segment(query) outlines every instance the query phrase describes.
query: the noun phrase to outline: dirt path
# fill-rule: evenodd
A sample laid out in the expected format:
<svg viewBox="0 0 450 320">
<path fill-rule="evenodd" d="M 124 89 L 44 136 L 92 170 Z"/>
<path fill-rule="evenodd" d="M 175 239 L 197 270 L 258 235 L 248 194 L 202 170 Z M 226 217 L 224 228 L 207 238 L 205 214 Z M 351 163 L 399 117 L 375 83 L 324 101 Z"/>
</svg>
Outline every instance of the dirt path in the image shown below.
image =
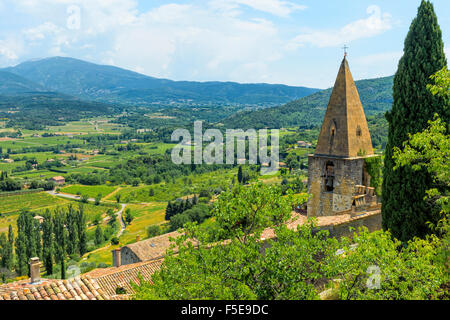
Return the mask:
<svg viewBox="0 0 450 320">
<path fill-rule="evenodd" d="M 106 200 L 114 195 L 122 189 L 123 188 L 119 187 L 118 188 L 109 194 L 102 198 L 102 200 Z"/>
<path fill-rule="evenodd" d="M 121 227 L 117 235 L 118 239 L 123 233 L 125 231 L 126 225 L 123 218 L 123 213 L 127 205 L 128 204 L 121 204 L 120 203 L 121 207 L 120 211 L 116 212 L 116 216 L 118 217 L 119 221 Z M 47 191 L 47 193 L 54 196 L 61 197 L 74 200 L 80 200 L 81 197 L 76 195 L 69 194 L 63 193 L 58 193 L 53 190 L 54 191 Z M 88 201 L 91 202 L 95 202 L 96 200 L 92 198 L 89 198 Z"/>
</svg>

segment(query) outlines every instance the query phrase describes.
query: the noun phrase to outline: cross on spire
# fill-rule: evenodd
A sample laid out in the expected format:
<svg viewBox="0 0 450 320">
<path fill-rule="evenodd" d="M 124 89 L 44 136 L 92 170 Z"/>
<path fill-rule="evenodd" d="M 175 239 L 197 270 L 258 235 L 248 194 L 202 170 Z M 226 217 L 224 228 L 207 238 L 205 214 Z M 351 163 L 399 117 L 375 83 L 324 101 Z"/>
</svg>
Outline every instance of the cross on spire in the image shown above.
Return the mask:
<svg viewBox="0 0 450 320">
<path fill-rule="evenodd" d="M 344 55 L 346 58 L 347 54 L 347 49 L 350 48 L 346 45 L 345 44 L 343 48 L 342 48 L 344 51 Z"/>
</svg>

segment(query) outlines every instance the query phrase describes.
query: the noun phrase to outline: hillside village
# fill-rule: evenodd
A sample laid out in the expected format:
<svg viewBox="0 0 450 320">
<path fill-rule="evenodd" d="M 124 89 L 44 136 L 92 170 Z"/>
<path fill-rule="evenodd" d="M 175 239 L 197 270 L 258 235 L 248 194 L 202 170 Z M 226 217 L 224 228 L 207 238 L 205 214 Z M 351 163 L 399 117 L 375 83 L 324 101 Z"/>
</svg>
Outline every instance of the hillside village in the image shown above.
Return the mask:
<svg viewBox="0 0 450 320">
<path fill-rule="evenodd" d="M 304 215 L 293 212 L 288 228 L 294 230 L 306 223 L 307 217 L 318 217 L 318 227 L 329 231 L 331 237 L 350 236 L 349 228 L 365 226 L 371 231 L 381 230 L 381 205 L 377 199 L 374 188 L 370 186 L 370 177 L 364 164 L 364 157 L 374 156 L 370 135 L 362 106 L 346 58 L 344 56 L 337 78 L 319 138 L 315 154 L 309 156 L 309 173 L 308 192 L 314 194 L 308 205 L 308 214 Z M 100 299 L 126 299 L 134 292 L 130 282 L 139 283 L 139 274 L 147 281 L 151 280 L 152 274 L 160 268 L 167 250 L 171 248 L 171 238 L 175 239 L 180 235 L 179 230 L 112 250 L 113 267 L 93 270 L 73 280 L 56 280 L 48 281 L 40 278 L 40 269 L 32 273 L 31 279 L 0 286 L 3 299 L 50 299 L 54 300 L 65 299 Z M 271 228 L 262 233 L 261 242 L 277 237 Z M 349 120 L 355 129 L 342 132 L 336 128 L 346 127 Z M 58 184 L 64 184 L 64 177 L 54 177 L 50 179 Z M 360 150 L 365 150 L 364 156 L 357 155 Z M 39 264 L 39 258 L 29 264 Z M 306 143 L 302 141 L 298 144 L 303 147 Z M 331 163 L 333 159 L 342 163 Z"/>
</svg>

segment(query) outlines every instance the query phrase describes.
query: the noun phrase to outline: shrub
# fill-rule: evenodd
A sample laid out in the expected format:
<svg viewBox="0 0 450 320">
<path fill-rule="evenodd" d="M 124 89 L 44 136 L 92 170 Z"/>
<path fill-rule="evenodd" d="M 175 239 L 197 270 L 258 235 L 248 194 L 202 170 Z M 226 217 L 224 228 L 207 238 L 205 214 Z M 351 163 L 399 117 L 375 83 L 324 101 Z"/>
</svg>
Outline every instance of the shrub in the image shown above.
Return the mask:
<svg viewBox="0 0 450 320">
<path fill-rule="evenodd" d="M 147 234 L 149 238 L 152 238 L 161 234 L 161 229 L 159 225 L 152 225 L 147 228 Z"/>
</svg>

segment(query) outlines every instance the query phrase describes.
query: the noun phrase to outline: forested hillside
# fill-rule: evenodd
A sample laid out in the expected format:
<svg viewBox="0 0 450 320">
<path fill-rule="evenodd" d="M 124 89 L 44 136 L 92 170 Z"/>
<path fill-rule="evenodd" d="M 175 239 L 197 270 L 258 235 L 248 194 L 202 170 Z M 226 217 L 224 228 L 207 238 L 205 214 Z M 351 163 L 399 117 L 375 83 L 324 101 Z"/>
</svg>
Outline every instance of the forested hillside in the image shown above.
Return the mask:
<svg viewBox="0 0 450 320">
<path fill-rule="evenodd" d="M 321 124 L 328 104 L 332 88 L 325 90 L 289 103 L 282 106 L 268 109 L 252 111 L 246 111 L 234 114 L 222 122 L 228 128 L 254 128 L 258 129 L 267 127 L 272 128 L 292 127 L 311 128 Z M 377 79 L 363 80 L 355 82 L 367 117 L 386 112 L 392 105 L 392 91 L 393 77 L 386 77 Z"/>
<path fill-rule="evenodd" d="M 42 86 L 22 77 L 12 73 L 3 71 L 0 71 L 0 95 L 13 95 L 31 92 L 36 92 L 44 91 L 44 88 Z"/>
<path fill-rule="evenodd" d="M 24 94 L 17 96 L 10 96 L 0 95 L 0 118 L 9 120 L 6 127 L 18 127 L 26 129 L 36 130 L 43 129 L 47 126 L 52 125 L 61 125 L 69 121 L 75 121 L 84 118 L 116 113 L 120 110 L 118 107 L 98 102 L 86 102 L 70 96 L 57 93 L 47 92 Z"/>
</svg>

